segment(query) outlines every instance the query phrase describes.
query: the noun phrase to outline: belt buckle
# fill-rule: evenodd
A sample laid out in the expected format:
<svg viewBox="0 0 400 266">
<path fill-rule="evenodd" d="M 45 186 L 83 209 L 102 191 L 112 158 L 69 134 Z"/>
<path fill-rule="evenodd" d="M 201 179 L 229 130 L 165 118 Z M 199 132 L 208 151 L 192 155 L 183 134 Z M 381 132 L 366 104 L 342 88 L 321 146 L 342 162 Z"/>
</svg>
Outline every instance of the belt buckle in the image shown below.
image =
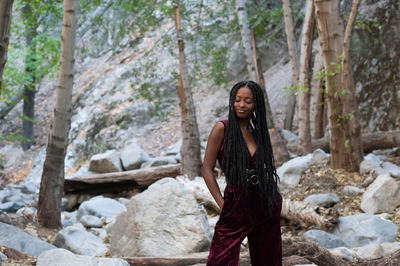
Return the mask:
<svg viewBox="0 0 400 266">
<path fill-rule="evenodd" d="M 251 182 L 252 185 L 256 185 L 259 184 L 259 179 L 257 175 L 254 174 L 252 175 L 247 179 Z"/>
</svg>

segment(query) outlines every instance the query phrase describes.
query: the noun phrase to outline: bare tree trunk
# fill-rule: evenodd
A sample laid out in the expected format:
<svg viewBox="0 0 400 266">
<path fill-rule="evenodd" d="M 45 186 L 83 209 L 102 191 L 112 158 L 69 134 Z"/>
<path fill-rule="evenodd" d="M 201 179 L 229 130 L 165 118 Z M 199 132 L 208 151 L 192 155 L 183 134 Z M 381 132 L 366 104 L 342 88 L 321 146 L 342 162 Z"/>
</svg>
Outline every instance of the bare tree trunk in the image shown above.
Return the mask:
<svg viewBox="0 0 400 266">
<path fill-rule="evenodd" d="M 177 38 L 179 50 L 180 76 L 177 88 L 177 93 L 180 100 L 181 113 L 182 117 L 181 119 L 182 135 L 181 157 L 182 173 L 188 175 L 188 177 L 192 179 L 196 176 L 201 176 L 201 169 L 202 165 L 200 151 L 200 136 L 197 123 L 195 109 L 192 96 L 192 92 L 189 83 L 188 66 L 187 68 L 186 59 L 184 51 L 184 42 L 182 36 L 179 9 L 179 0 L 175 0 L 175 18 L 177 33 Z"/>
<path fill-rule="evenodd" d="M 297 50 L 296 45 L 294 34 L 294 24 L 292 12 L 290 2 L 290 0 L 282 0 L 282 5 L 284 13 L 285 29 L 286 34 L 287 38 L 288 50 L 292 67 L 292 84 L 295 89 L 298 85 L 299 75 L 298 58 L 296 54 Z M 284 123 L 284 129 L 291 130 L 292 128 L 293 119 L 295 111 L 296 101 L 296 97 L 294 93 L 289 93 L 288 98 Z"/>
<path fill-rule="evenodd" d="M 299 105 L 298 103 L 299 111 L 299 142 L 300 154 L 305 155 L 312 152 L 311 138 L 310 121 L 310 79 L 309 81 L 310 64 L 312 52 L 312 47 L 314 28 L 314 5 L 313 0 L 307 0 L 306 9 L 306 13 L 305 18 L 303 23 L 302 36 L 302 40 L 300 54 L 300 63 L 299 88 Z"/>
<path fill-rule="evenodd" d="M 74 54 L 77 20 L 77 14 L 79 6 L 79 0 L 64 0 L 64 15 L 63 20 L 61 52 L 59 76 L 57 90 L 57 95 L 52 123 L 51 125 L 46 154 L 46 158 L 44 164 L 41 182 L 38 207 L 38 218 L 41 225 L 50 228 L 57 228 L 61 226 L 61 200 L 63 192 L 64 180 L 64 161 L 66 152 L 71 121 L 72 97 L 74 61 Z"/>
<path fill-rule="evenodd" d="M 13 0 L 1 0 L 0 3 L 0 96 L 1 94 L 2 83 L 3 77 L 3 73 L 4 69 L 7 59 L 7 55 L 8 47 L 10 36 L 10 30 L 12 11 Z"/>
<path fill-rule="evenodd" d="M 311 83 L 311 98 L 310 103 L 311 107 L 310 112 L 311 121 L 315 122 L 310 124 L 311 131 L 313 132 L 314 138 L 318 139 L 323 137 L 325 129 L 327 123 L 326 118 L 327 107 L 322 78 L 320 78 L 324 66 L 323 65 L 322 53 L 318 40 L 318 50 L 315 56 L 314 60 L 313 71 L 313 75 Z"/>
<path fill-rule="evenodd" d="M 350 123 L 355 123 L 349 119 L 350 114 L 344 112 L 343 104 L 348 96 L 346 92 L 342 93 L 340 74 L 341 70 L 341 63 L 337 57 L 342 55 L 343 47 L 343 26 L 341 21 L 340 4 L 339 0 L 315 0 L 316 14 L 321 47 L 322 47 L 325 70 L 327 73 L 326 77 L 327 93 L 329 108 L 330 146 L 331 150 L 331 161 L 334 168 L 342 168 L 351 171 L 359 171 L 359 162 L 355 154 L 359 154 L 360 147 L 354 144 L 349 137 L 350 133 Z M 353 101 L 354 99 L 349 98 L 348 101 Z"/>
<path fill-rule="evenodd" d="M 244 49 L 246 60 L 249 77 L 249 79 L 255 81 L 257 80 L 256 67 L 255 63 L 252 57 L 254 53 L 252 45 L 251 38 L 250 26 L 248 22 L 248 15 L 246 5 L 246 0 L 236 0 L 236 7 L 241 33 L 242 42 Z"/>
</svg>

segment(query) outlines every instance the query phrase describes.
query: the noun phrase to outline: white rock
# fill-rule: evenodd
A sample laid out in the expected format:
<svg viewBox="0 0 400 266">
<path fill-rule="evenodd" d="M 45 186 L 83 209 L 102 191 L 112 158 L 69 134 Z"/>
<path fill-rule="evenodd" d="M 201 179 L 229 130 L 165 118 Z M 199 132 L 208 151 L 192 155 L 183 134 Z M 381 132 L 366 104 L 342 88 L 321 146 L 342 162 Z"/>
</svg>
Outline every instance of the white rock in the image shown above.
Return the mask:
<svg viewBox="0 0 400 266">
<path fill-rule="evenodd" d="M 132 143 L 122 149 L 120 153 L 120 157 L 122 165 L 125 170 L 131 170 L 140 168 L 143 162 L 149 161 L 149 157 L 146 153 L 139 145 L 135 143 Z"/>
<path fill-rule="evenodd" d="M 93 155 L 90 159 L 89 165 L 89 169 L 88 170 L 93 172 L 100 173 L 118 172 L 122 170 L 119 153 L 115 150 L 110 150 L 104 153 Z"/>
<path fill-rule="evenodd" d="M 354 186 L 345 186 L 342 191 L 342 193 L 346 196 L 350 197 L 354 197 L 360 194 L 361 192 L 362 194 L 362 189 L 359 188 Z"/>
<path fill-rule="evenodd" d="M 385 242 L 380 244 L 383 250 L 383 255 L 384 257 L 388 256 L 397 251 L 400 250 L 400 242 Z"/>
<path fill-rule="evenodd" d="M 113 199 L 102 197 L 104 196 L 97 196 L 82 203 L 78 210 L 77 217 L 78 221 L 83 215 L 92 215 L 96 216 L 100 218 L 103 217 L 107 218 L 113 216 L 115 216 L 124 211 L 126 211 L 126 207 L 124 205 Z"/>
<path fill-rule="evenodd" d="M 383 248 L 382 248 L 380 244 L 378 244 L 374 243 L 376 244 L 369 244 L 369 245 L 358 248 L 356 255 L 357 253 L 357 255 L 360 259 L 369 260 L 375 259 L 383 256 L 384 254 Z"/>
<path fill-rule="evenodd" d="M 84 215 L 80 218 L 80 222 L 86 227 L 90 227 L 99 228 L 103 226 L 103 223 L 101 219 L 95 216 L 91 215 Z"/>
<path fill-rule="evenodd" d="M 339 247 L 335 248 L 329 249 L 328 250 L 332 255 L 340 257 L 348 261 L 353 262 L 356 255 L 354 251 L 345 247 Z M 354 256 L 353 254 L 354 252 Z"/>
<path fill-rule="evenodd" d="M 301 176 L 308 167 L 312 160 L 312 154 L 295 158 L 286 162 L 280 167 L 276 170 L 279 176 L 281 181 L 281 185 L 286 185 L 290 187 L 293 187 L 299 184 Z"/>
<path fill-rule="evenodd" d="M 312 154 L 312 160 L 314 164 L 320 164 L 324 162 L 328 157 L 328 155 L 323 150 L 318 148 L 319 149 L 314 150 L 314 152 Z"/>
</svg>

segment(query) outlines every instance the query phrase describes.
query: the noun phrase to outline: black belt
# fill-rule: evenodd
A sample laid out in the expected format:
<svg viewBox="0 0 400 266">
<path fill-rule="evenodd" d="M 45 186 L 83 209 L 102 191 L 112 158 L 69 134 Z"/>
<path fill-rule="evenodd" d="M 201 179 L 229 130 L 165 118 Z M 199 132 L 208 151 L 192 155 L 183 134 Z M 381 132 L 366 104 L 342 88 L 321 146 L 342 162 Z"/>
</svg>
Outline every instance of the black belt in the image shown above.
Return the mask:
<svg viewBox="0 0 400 266">
<path fill-rule="evenodd" d="M 259 184 L 260 179 L 259 178 L 256 174 L 256 169 L 247 169 L 245 170 L 247 177 L 247 181 L 251 183 L 252 185 L 256 185 Z"/>
</svg>

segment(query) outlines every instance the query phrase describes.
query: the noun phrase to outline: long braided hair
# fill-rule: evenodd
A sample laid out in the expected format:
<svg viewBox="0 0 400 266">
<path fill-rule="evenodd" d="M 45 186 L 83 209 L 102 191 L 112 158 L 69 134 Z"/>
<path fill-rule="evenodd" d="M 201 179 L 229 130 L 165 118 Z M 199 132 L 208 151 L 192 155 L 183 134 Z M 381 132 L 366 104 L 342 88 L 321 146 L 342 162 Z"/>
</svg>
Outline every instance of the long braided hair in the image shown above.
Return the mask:
<svg viewBox="0 0 400 266">
<path fill-rule="evenodd" d="M 249 188 L 252 184 L 247 181 L 246 171 L 249 167 L 249 154 L 240 126 L 239 122 L 234 109 L 234 102 L 239 89 L 245 87 L 252 91 L 255 102 L 255 109 L 250 121 L 249 126 L 255 139 L 257 145 L 256 154 L 256 173 L 259 178 L 259 192 L 264 204 L 271 211 L 276 204 L 278 197 L 278 188 L 277 183 L 279 179 L 275 168 L 272 148 L 266 120 L 266 112 L 264 100 L 264 94 L 259 84 L 253 81 L 241 81 L 234 85 L 230 92 L 228 126 L 226 134 L 224 148 L 223 167 L 228 184 L 243 188 L 247 194 Z"/>
</svg>

